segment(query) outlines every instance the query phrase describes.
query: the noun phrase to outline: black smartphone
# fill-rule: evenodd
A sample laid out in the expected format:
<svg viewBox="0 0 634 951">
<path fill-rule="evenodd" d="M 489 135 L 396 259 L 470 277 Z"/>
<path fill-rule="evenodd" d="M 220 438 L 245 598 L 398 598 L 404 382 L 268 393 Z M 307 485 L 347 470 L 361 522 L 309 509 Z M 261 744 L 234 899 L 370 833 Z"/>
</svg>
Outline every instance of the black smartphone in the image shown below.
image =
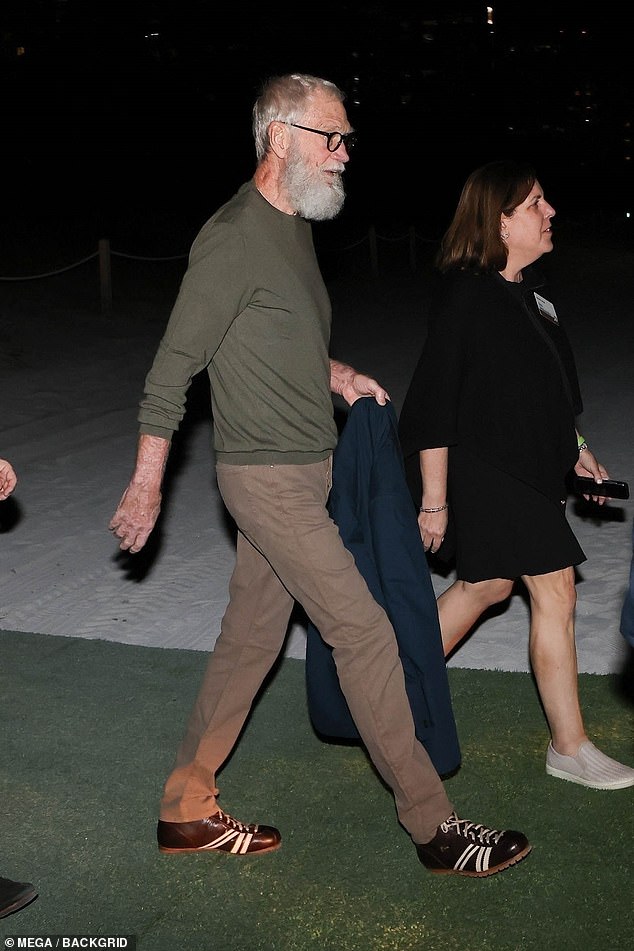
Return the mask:
<svg viewBox="0 0 634 951">
<path fill-rule="evenodd" d="M 574 476 L 572 488 L 574 492 L 582 495 L 599 496 L 615 499 L 629 499 L 629 486 L 626 482 L 609 479 L 605 479 L 599 484 L 589 477 Z"/>
</svg>

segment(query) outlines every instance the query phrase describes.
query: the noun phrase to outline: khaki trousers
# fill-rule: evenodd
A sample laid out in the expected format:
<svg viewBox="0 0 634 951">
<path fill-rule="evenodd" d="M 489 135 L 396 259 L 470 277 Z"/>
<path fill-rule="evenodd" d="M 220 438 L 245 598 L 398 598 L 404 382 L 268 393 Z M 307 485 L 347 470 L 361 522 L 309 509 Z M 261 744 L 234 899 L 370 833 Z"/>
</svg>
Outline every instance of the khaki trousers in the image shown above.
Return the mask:
<svg viewBox="0 0 634 951">
<path fill-rule="evenodd" d="M 325 507 L 331 484 L 331 459 L 308 465 L 217 465 L 218 484 L 223 499 L 238 528 L 236 565 L 230 583 L 230 601 L 172 772 L 165 785 L 160 814 L 167 821 L 194 821 L 216 812 L 216 774 L 233 749 L 259 689 L 282 649 L 293 604 L 297 599 L 332 650 L 341 686 L 360 734 L 373 763 L 394 794 L 398 818 L 416 843 L 429 841 L 452 810 L 445 789 L 424 747 L 416 738 L 394 631 L 383 609 L 375 602 Z"/>
</svg>

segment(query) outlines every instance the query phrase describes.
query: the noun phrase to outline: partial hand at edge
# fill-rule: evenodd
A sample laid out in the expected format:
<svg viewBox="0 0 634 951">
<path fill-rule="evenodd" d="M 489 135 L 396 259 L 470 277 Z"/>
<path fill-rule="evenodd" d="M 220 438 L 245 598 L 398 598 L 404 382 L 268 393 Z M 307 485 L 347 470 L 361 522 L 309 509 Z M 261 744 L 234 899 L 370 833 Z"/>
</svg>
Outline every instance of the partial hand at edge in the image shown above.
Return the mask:
<svg viewBox="0 0 634 951">
<path fill-rule="evenodd" d="M 0 458 L 0 501 L 6 500 L 13 491 L 17 483 L 17 477 L 11 464 L 6 460 Z"/>
</svg>

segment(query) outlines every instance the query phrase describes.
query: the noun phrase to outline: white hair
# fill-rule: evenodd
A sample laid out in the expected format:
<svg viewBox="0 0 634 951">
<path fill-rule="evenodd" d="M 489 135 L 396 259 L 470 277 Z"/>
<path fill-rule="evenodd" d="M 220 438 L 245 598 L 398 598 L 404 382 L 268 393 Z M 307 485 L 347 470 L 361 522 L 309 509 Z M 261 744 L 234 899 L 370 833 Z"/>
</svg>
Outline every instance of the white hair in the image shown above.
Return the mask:
<svg viewBox="0 0 634 951">
<path fill-rule="evenodd" d="M 301 120 L 312 97 L 318 90 L 323 90 L 340 102 L 344 102 L 345 94 L 335 84 L 325 79 L 306 74 L 295 73 L 282 76 L 272 77 L 266 80 L 253 107 L 253 121 L 252 125 L 257 159 L 261 160 L 269 149 L 268 130 L 271 122 L 277 120 L 289 123 Z"/>
</svg>

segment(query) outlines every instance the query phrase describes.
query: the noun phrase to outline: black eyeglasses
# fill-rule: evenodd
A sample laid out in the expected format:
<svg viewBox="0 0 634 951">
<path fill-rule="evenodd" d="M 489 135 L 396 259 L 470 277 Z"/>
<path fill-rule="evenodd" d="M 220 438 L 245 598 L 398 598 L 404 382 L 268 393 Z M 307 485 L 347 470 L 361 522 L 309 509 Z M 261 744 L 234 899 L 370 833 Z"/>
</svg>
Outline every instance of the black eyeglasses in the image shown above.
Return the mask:
<svg viewBox="0 0 634 951">
<path fill-rule="evenodd" d="M 287 123 L 292 126 L 300 129 L 324 136 L 327 141 L 327 148 L 329 152 L 335 152 L 343 143 L 349 153 L 355 145 L 357 140 L 357 134 L 354 132 L 345 133 L 335 132 L 327 132 L 294 123 Z"/>
</svg>

